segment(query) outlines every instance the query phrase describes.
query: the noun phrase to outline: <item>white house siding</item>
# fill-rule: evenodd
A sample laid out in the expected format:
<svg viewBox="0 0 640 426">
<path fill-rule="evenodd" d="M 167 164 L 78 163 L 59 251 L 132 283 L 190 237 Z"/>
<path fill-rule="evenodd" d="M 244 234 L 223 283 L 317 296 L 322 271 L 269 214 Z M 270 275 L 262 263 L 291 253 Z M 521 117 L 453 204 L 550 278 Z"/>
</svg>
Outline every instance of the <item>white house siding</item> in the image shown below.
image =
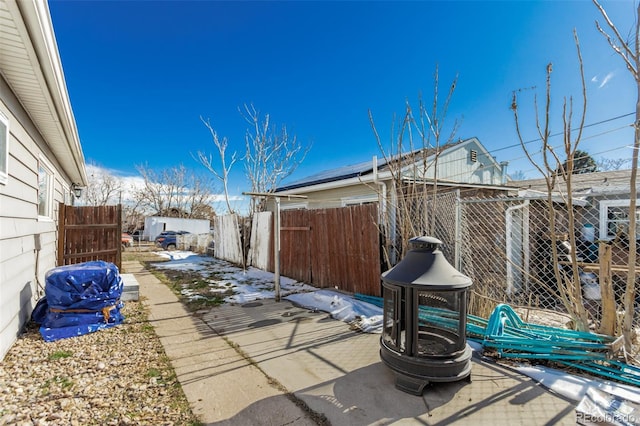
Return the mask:
<svg viewBox="0 0 640 426">
<path fill-rule="evenodd" d="M 69 194 L 69 186 L 57 163 L 50 154 L 35 127 L 12 93 L 4 80 L 0 76 L 0 112 L 9 120 L 9 155 L 8 180 L 6 184 L 0 186 L 0 359 L 2 359 L 27 321 L 34 306 L 41 293 L 37 281 L 44 289 L 44 276 L 47 270 L 56 266 L 57 241 L 56 236 L 58 203 L 65 200 L 65 194 Z M 44 158 L 53 173 L 54 181 L 52 218 L 38 218 L 38 161 Z M 36 252 L 36 237 L 40 240 L 40 250 Z"/>
<path fill-rule="evenodd" d="M 306 202 L 306 207 L 309 209 L 336 208 L 362 201 L 378 201 L 378 191 L 374 185 L 361 183 L 350 186 L 314 192 L 304 192 L 304 195 L 308 196 L 308 201 L 303 199 L 291 199 L 290 201 L 285 198 L 281 199 L 281 209 L 287 209 L 289 204 L 298 205 Z"/>
</svg>

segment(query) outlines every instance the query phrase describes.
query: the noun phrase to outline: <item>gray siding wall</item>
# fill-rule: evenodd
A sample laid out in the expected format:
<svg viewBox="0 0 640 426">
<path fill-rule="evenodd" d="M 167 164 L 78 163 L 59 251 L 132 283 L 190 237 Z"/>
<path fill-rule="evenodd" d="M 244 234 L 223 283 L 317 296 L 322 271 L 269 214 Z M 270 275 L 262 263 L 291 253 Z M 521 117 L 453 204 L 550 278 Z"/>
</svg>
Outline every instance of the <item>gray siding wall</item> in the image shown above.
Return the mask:
<svg viewBox="0 0 640 426">
<path fill-rule="evenodd" d="M 21 106 L 2 77 L 0 75 L 0 110 L 9 122 L 9 141 L 8 182 L 4 185 L 0 184 L 0 360 L 3 358 L 22 330 L 44 288 L 44 278 L 46 271 L 56 266 L 57 238 L 57 224 L 58 202 L 69 201 L 69 180 L 62 172 L 56 160 L 51 154 L 35 126 Z M 38 217 L 38 162 L 44 160 L 53 173 L 53 205 L 51 218 Z M 36 250 L 37 238 L 40 243 L 40 250 Z"/>
</svg>

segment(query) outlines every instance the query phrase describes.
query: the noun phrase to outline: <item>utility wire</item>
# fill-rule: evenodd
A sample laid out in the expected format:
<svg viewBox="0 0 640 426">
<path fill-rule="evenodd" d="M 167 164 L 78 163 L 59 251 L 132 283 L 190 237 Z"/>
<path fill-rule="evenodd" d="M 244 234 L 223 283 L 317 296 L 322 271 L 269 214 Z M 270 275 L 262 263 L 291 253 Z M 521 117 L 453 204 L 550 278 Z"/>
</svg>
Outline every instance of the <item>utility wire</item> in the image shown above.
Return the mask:
<svg viewBox="0 0 640 426">
<path fill-rule="evenodd" d="M 583 128 L 587 128 L 595 126 L 620 119 L 628 117 L 635 114 L 635 112 L 625 114 L 621 115 L 589 124 L 583 126 Z M 507 149 L 518 147 L 520 146 L 520 143 L 515 144 L 500 148 L 490 151 L 491 153 L 501 151 Z M 537 138 L 524 142 L 525 145 L 535 142 L 541 141 L 541 138 Z M 564 132 L 558 132 L 553 134 L 549 135 L 549 137 L 554 137 L 559 136 L 564 134 Z"/>
</svg>

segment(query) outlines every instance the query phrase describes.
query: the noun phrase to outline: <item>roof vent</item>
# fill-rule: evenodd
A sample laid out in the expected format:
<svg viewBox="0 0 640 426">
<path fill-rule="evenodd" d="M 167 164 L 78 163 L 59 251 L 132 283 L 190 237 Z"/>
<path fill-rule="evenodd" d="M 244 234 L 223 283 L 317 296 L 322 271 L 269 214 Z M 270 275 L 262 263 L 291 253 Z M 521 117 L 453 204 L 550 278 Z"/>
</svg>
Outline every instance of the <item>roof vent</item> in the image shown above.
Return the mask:
<svg viewBox="0 0 640 426">
<path fill-rule="evenodd" d="M 473 163 L 477 162 L 477 151 L 475 150 L 471 150 L 470 153 L 470 161 Z"/>
</svg>

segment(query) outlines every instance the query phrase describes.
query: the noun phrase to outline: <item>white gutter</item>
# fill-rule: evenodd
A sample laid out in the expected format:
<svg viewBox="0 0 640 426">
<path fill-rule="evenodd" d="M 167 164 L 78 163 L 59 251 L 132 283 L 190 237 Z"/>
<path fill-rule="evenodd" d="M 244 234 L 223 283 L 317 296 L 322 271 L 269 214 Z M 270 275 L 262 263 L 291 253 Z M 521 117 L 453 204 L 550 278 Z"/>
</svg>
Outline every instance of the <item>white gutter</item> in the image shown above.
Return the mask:
<svg viewBox="0 0 640 426">
<path fill-rule="evenodd" d="M 543 191 L 539 191 L 528 189 L 518 190 L 518 198 L 524 198 L 530 200 L 537 200 L 548 201 L 548 193 Z M 572 199 L 572 204 L 575 206 L 579 206 L 584 207 L 589 205 L 589 200 L 585 197 L 578 197 L 574 196 Z M 553 202 L 564 204 L 566 204 L 566 197 L 562 193 L 558 192 L 554 192 L 551 197 Z"/>
<path fill-rule="evenodd" d="M 379 208 L 379 221 L 385 229 L 386 227 L 385 219 L 388 217 L 387 212 L 387 204 L 386 200 L 387 196 L 386 191 L 386 183 L 378 181 L 378 169 L 377 156 L 374 155 L 372 159 L 373 173 L 373 183 L 378 186 L 379 190 L 378 193 L 380 210 Z"/>
<path fill-rule="evenodd" d="M 335 180 L 334 181 L 295 188 L 283 191 L 275 192 L 279 195 L 292 195 L 334 189 L 352 185 L 365 183 L 374 184 L 373 174 L 369 174 L 362 176 L 356 176 L 351 178 Z M 377 173 L 376 179 L 379 181 L 384 180 L 389 180 L 391 176 L 390 172 Z"/>
<path fill-rule="evenodd" d="M 379 197 L 379 222 L 383 227 L 383 234 L 391 241 L 395 241 L 396 237 L 396 209 L 394 208 L 389 209 L 387 199 L 387 187 L 386 183 L 379 180 L 379 174 L 378 169 L 377 156 L 373 156 L 372 160 L 373 166 L 373 183 L 379 187 L 378 195 Z M 395 265 L 397 256 L 396 253 L 395 244 L 393 244 L 391 253 L 389 253 L 389 258 L 392 265 Z M 392 200 L 391 205 L 395 207 L 396 205 L 396 200 L 395 181 L 391 180 L 393 187 L 391 194 Z M 390 177 L 390 173 L 386 172 L 387 177 Z"/>
</svg>

